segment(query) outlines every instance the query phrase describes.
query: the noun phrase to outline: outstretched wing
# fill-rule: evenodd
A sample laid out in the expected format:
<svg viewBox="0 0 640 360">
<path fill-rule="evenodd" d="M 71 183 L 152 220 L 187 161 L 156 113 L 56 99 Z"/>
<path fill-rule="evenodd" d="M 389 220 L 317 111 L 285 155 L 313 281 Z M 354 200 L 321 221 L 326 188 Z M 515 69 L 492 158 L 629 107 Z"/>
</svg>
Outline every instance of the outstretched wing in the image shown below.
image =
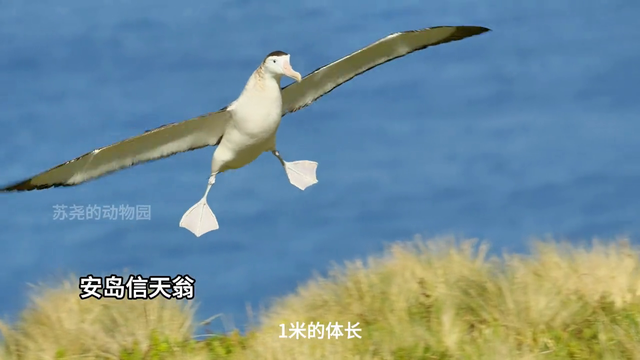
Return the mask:
<svg viewBox="0 0 640 360">
<path fill-rule="evenodd" d="M 363 73 L 375 67 L 397 58 L 428 47 L 459 40 L 486 32 L 491 29 L 475 26 L 442 26 L 392 34 L 364 48 L 316 70 L 303 78 L 301 82 L 291 84 L 282 89 L 283 107 L 283 115 L 302 109 L 342 84 Z"/>
<path fill-rule="evenodd" d="M 27 191 L 62 186 L 73 186 L 111 173 L 122 169 L 146 162 L 163 158 L 182 152 L 198 149 L 207 146 L 218 145 L 232 114 L 225 109 L 219 111 L 200 116 L 186 121 L 168 124 L 142 134 L 105 147 L 94 150 L 79 157 L 66 162 L 30 178 L 2 188 L 0 192 L 21 191 Z"/>
</svg>

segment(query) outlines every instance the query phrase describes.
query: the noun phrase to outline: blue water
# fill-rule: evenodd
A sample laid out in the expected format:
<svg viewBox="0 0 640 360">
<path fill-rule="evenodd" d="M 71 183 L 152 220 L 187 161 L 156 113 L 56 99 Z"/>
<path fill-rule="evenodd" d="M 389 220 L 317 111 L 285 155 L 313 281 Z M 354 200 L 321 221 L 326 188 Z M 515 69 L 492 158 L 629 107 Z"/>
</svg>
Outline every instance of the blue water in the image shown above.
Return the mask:
<svg viewBox="0 0 640 360">
<path fill-rule="evenodd" d="M 626 234 L 637 240 L 640 229 L 640 140 L 640 29 L 637 25 L 640 2 L 633 0 L 544 0 L 521 2 L 460 0 L 440 1 L 158 1 L 35 1 L 1 0 L 0 11 L 0 185 L 20 180 L 77 156 L 169 122 L 182 120 L 221 108 L 237 97 L 248 77 L 266 54 L 276 49 L 290 53 L 293 67 L 304 74 L 393 32 L 439 25 L 482 25 L 494 30 L 487 34 L 425 50 L 377 68 L 340 87 L 308 108 L 284 118 L 279 134 L 279 149 L 285 160 L 317 160 L 319 183 L 303 192 L 290 185 L 276 159 L 267 153 L 247 167 L 220 175 L 208 198 L 222 229 L 197 238 L 177 224 L 183 213 L 203 195 L 210 166 L 212 147 L 132 168 L 76 187 L 0 195 L 0 315 L 12 318 L 24 306 L 29 283 L 57 279 L 72 272 L 79 274 L 140 273 L 146 276 L 188 274 L 195 279 L 200 319 L 219 313 L 229 314 L 237 327 L 245 324 L 246 302 L 255 307 L 294 290 L 297 284 L 337 262 L 382 250 L 384 242 L 407 239 L 418 233 L 428 236 L 454 234 L 490 240 L 494 248 L 525 252 L 527 239 L 549 235 L 578 241 Z M 147 205 L 151 207 L 151 221 L 53 220 L 53 205 Z"/>
</svg>

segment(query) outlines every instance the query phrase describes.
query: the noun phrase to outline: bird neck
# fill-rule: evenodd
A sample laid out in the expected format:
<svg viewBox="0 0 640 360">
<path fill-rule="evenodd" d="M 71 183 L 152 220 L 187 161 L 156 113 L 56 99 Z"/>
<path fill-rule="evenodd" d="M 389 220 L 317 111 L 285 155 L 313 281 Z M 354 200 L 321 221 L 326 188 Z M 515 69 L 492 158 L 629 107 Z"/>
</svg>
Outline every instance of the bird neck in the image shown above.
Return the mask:
<svg viewBox="0 0 640 360">
<path fill-rule="evenodd" d="M 256 69 L 252 75 L 248 80 L 245 86 L 245 91 L 254 89 L 259 90 L 265 90 L 275 85 L 279 90 L 280 84 L 281 76 L 275 76 L 266 73 L 262 66 Z"/>
</svg>

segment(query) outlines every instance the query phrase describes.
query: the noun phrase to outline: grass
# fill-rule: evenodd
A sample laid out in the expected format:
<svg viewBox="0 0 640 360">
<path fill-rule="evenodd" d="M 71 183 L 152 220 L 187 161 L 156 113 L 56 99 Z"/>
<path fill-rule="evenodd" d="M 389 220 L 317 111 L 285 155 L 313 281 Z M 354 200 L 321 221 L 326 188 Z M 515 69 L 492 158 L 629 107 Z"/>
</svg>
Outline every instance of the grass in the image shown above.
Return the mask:
<svg viewBox="0 0 640 360">
<path fill-rule="evenodd" d="M 236 331 L 195 341 L 192 305 L 160 299 L 142 301 L 79 300 L 77 284 L 69 280 L 56 288 L 40 287 L 18 321 L 13 324 L 0 323 L 0 331 L 4 338 L 2 359 L 275 359 L 640 359 L 640 253 L 624 239 L 582 247 L 553 241 L 533 241 L 529 255 L 506 254 L 489 258 L 487 245 L 470 240 L 439 239 L 428 241 L 417 239 L 410 242 L 391 244 L 383 254 L 337 266 L 325 277 L 318 277 L 299 287 L 295 293 L 276 301 L 260 315 L 260 324 L 242 336 Z M 337 321 L 341 324 L 359 323 L 361 339 L 280 339 L 281 324 L 319 322 L 324 324 Z"/>
</svg>

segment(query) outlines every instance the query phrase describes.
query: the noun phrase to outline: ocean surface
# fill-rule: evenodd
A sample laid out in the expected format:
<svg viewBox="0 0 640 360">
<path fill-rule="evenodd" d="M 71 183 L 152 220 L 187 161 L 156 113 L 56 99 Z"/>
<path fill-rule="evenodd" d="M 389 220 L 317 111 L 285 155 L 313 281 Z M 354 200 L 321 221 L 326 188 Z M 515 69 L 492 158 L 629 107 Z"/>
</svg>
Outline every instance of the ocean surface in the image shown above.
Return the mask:
<svg viewBox="0 0 640 360">
<path fill-rule="evenodd" d="M 488 240 L 496 251 L 526 251 L 530 238 L 552 236 L 577 242 L 628 236 L 637 243 L 640 227 L 640 31 L 638 0 L 543 0 L 523 2 L 459 0 L 439 1 L 246 1 L 165 0 L 109 1 L 0 0 L 0 184 L 4 185 L 31 176 L 87 152 L 159 126 L 220 109 L 238 96 L 249 76 L 268 52 L 280 50 L 290 53 L 292 66 L 303 75 L 394 32 L 443 25 L 482 25 L 494 31 L 476 37 L 431 48 L 385 64 L 350 81 L 303 110 L 284 117 L 278 136 L 279 150 L 286 160 L 317 160 L 319 183 L 302 192 L 289 184 L 279 162 L 267 153 L 247 167 L 220 175 L 208 198 L 222 228 L 198 238 L 177 225 L 183 213 L 202 196 L 209 175 L 212 147 L 137 166 L 79 186 L 0 195 L 0 316 L 11 319 L 25 306 L 30 283 L 46 282 L 75 275 L 141 274 L 145 276 L 187 274 L 194 278 L 200 320 L 222 312 L 233 326 L 245 326 L 247 303 L 255 308 L 292 291 L 316 272 L 324 273 L 330 265 L 381 251 L 385 243 L 423 236 L 454 235 Z M 53 207 L 83 207 L 150 208 L 150 220 L 60 219 Z"/>
</svg>

